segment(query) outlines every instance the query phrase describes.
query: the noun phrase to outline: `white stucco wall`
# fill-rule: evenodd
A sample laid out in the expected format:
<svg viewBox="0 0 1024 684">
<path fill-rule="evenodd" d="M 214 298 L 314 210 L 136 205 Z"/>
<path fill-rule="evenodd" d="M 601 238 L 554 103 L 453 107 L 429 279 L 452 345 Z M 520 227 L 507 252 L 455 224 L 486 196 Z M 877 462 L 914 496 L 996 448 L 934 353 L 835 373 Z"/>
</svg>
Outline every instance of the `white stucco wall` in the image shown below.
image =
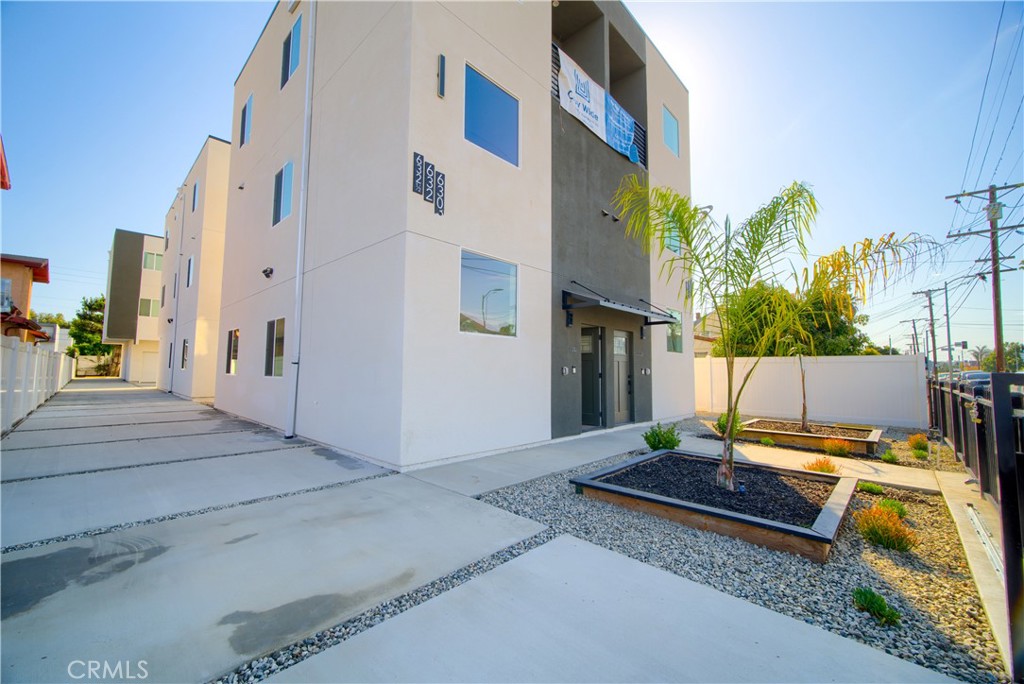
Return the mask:
<svg viewBox="0 0 1024 684">
<path fill-rule="evenodd" d="M 927 428 L 927 397 L 923 355 L 898 355 L 894 356 L 852 356 L 805 358 L 808 416 L 813 420 L 905 427 L 919 429 Z M 740 400 L 740 411 L 744 419 L 755 417 L 800 418 L 802 404 L 799 365 L 797 358 L 762 358 Z M 718 414 L 726 410 L 727 382 L 725 359 L 706 357 L 694 359 L 696 410 Z M 736 368 L 737 386 L 742 375 L 753 364 L 751 359 L 737 359 Z"/>
<path fill-rule="evenodd" d="M 648 39 L 646 49 L 649 178 L 652 186 L 669 186 L 684 197 L 691 193 L 689 126 L 689 93 L 653 44 Z M 694 381 L 692 319 L 692 304 L 686 301 L 682 289 L 686 277 L 681 270 L 671 275 L 662 267 L 672 254 L 666 251 L 660 255 L 654 246 L 651 256 L 651 281 L 652 303 L 663 309 L 671 309 L 682 313 L 682 353 L 669 352 L 667 348 L 668 326 L 651 327 L 652 343 L 652 415 L 655 420 L 693 415 L 695 411 L 693 387 Z M 662 107 L 666 105 L 677 119 L 679 126 L 679 156 L 675 155 L 664 143 Z"/>
</svg>

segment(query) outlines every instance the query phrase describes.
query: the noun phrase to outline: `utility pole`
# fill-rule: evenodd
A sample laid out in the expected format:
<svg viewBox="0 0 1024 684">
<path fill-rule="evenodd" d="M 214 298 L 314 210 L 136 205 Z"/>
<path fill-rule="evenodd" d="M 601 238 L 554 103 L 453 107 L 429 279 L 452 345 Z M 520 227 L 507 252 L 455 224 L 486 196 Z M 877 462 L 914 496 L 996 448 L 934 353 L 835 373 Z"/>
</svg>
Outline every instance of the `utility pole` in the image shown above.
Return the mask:
<svg viewBox="0 0 1024 684">
<path fill-rule="evenodd" d="M 1024 187 L 1024 182 L 1000 187 L 991 185 L 985 190 L 978 190 L 949 196 L 945 199 L 955 199 L 959 204 L 959 198 L 963 196 L 976 196 L 987 193 L 988 203 L 985 208 L 989 222 L 989 231 L 971 231 L 954 235 L 947 235 L 947 238 L 968 235 L 988 233 L 990 241 L 990 258 L 992 269 L 992 292 L 994 336 L 997 372 L 1005 372 L 1005 355 L 1003 347 L 1003 336 L 1001 298 L 1001 279 L 999 273 L 999 255 L 998 234 L 999 230 L 1006 230 L 1024 227 L 1024 224 L 1002 227 L 998 227 L 998 222 L 1002 215 L 1002 205 L 998 200 L 998 191 L 1003 190 L 1011 190 Z"/>
<path fill-rule="evenodd" d="M 913 329 L 913 338 L 912 353 L 916 354 L 920 353 L 920 347 L 918 334 L 916 326 L 917 319 L 911 319 L 907 320 L 903 320 L 899 321 L 900 324 L 909 322 L 912 323 Z"/>
<path fill-rule="evenodd" d="M 932 293 L 941 291 L 937 288 L 914 292 L 915 295 L 926 295 L 928 302 L 929 318 L 931 337 L 931 349 L 933 365 L 933 369 L 937 376 L 937 348 L 935 327 L 933 306 Z"/>
</svg>

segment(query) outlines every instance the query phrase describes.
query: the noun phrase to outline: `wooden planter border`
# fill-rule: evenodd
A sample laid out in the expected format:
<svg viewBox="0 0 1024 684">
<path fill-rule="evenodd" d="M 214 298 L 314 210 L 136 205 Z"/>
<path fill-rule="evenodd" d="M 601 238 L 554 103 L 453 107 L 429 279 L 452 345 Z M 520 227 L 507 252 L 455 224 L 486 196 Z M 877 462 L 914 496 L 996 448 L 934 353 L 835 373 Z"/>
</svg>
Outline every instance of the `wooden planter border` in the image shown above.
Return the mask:
<svg viewBox="0 0 1024 684">
<path fill-rule="evenodd" d="M 849 442 L 853 445 L 853 453 L 868 455 L 874 455 L 883 431 L 879 429 L 855 427 L 846 424 L 841 427 L 857 429 L 863 429 L 870 434 L 865 438 L 839 437 L 804 433 L 769 430 L 764 430 L 750 427 L 750 425 L 765 419 L 754 419 L 743 422 L 741 431 L 737 435 L 737 439 L 757 441 L 769 436 L 778 446 L 788 446 L 823 451 L 823 442 L 828 439 L 842 439 Z M 827 427 L 839 427 L 839 425 L 823 425 Z M 777 422 L 794 422 L 778 420 Z"/>
<path fill-rule="evenodd" d="M 667 519 L 692 527 L 742 539 L 765 547 L 797 554 L 819 563 L 826 561 L 856 486 L 857 478 L 839 476 L 765 465 L 738 464 L 811 480 L 831 483 L 835 485 L 829 498 L 811 527 L 807 528 L 684 501 L 602 482 L 603 478 L 641 463 L 672 453 L 717 463 L 720 457 L 673 450 L 659 450 L 570 480 L 580 494 Z"/>
</svg>

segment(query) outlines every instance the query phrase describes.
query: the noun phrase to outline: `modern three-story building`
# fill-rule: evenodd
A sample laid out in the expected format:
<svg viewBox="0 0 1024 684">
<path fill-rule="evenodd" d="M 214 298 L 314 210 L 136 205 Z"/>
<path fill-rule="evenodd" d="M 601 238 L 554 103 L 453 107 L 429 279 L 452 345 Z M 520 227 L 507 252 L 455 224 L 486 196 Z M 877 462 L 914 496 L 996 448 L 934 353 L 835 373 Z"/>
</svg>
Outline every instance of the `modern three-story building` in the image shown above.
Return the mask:
<svg viewBox="0 0 1024 684">
<path fill-rule="evenodd" d="M 401 470 L 620 425 L 693 414 L 691 318 L 679 295 L 679 285 L 660 278 L 661 258 L 628 240 L 610 199 L 625 174 L 649 174 L 652 182 L 689 194 L 688 92 L 631 16 L 619 2 L 278 3 L 235 84 L 235 132 L 230 155 L 216 407 Z"/>
<path fill-rule="evenodd" d="M 161 272 L 163 261 L 163 238 L 117 228 L 109 254 L 108 273 L 102 339 L 104 343 L 121 345 L 121 377 L 130 382 L 141 383 L 156 383 L 158 368 L 160 297 Z"/>
<path fill-rule="evenodd" d="M 217 374 L 222 368 L 218 354 L 219 323 L 228 189 L 228 177 L 231 143 L 209 135 L 175 196 L 165 218 L 164 245 L 165 256 L 160 293 L 160 366 L 157 387 L 192 400 L 213 402 Z"/>
</svg>

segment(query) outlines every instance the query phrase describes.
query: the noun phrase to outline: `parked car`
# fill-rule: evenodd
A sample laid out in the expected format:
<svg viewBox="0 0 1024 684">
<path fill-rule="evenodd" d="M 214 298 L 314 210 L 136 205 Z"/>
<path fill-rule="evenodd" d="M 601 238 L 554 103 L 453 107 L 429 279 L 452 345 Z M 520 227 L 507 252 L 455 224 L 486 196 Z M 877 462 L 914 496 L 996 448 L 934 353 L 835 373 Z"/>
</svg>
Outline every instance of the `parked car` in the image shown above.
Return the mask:
<svg viewBox="0 0 1024 684">
<path fill-rule="evenodd" d="M 991 384 L 991 373 L 984 371 L 968 371 L 962 373 L 960 377 L 960 382 L 971 387 L 980 386 L 987 386 Z"/>
</svg>

